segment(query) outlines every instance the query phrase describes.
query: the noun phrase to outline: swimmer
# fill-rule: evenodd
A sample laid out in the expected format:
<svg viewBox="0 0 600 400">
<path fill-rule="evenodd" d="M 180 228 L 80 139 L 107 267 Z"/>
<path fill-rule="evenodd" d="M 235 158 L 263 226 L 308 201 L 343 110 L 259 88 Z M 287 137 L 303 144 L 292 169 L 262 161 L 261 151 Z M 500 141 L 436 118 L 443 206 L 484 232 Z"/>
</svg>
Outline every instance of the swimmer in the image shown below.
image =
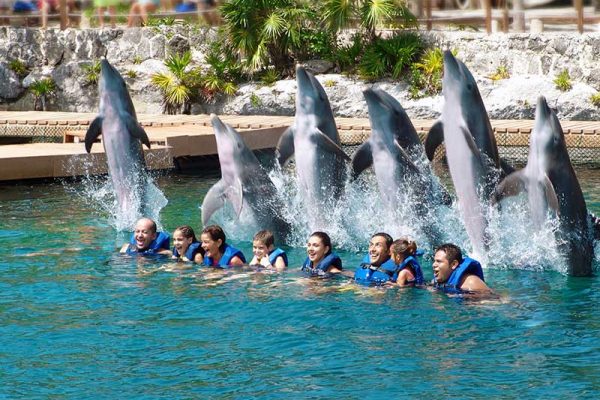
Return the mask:
<svg viewBox="0 0 600 400">
<path fill-rule="evenodd" d="M 380 232 L 373 235 L 370 240 L 369 245 L 368 254 L 363 258 L 362 262 L 355 272 L 353 277 L 356 283 L 369 286 L 377 286 L 386 285 L 396 281 L 397 274 L 397 266 L 391 258 L 390 248 L 393 242 L 392 236 L 384 232 Z"/>
<path fill-rule="evenodd" d="M 204 250 L 196 238 L 194 231 L 190 226 L 184 225 L 175 229 L 173 233 L 173 243 L 172 258 L 177 260 L 189 262 L 202 263 L 204 256 Z"/>
<path fill-rule="evenodd" d="M 466 292 L 485 293 L 493 293 L 484 281 L 483 272 L 479 262 L 467 257 L 463 258 L 462 253 L 459 247 L 453 244 L 447 243 L 436 248 L 433 265 L 434 280 L 433 283 L 435 288 L 442 290 L 448 293 L 462 293 Z"/>
<path fill-rule="evenodd" d="M 169 235 L 163 232 L 157 232 L 157 225 L 151 218 L 141 218 L 137 222 L 130 242 L 123 245 L 119 252 L 130 255 L 169 255 L 170 253 L 169 249 L 170 237 Z"/>
<path fill-rule="evenodd" d="M 315 232 L 311 234 L 307 243 L 307 257 L 302 266 L 301 270 L 311 276 L 319 276 L 324 277 L 343 272 L 342 271 L 342 261 L 332 250 L 331 239 L 325 232 Z"/>
<path fill-rule="evenodd" d="M 396 276 L 395 283 L 399 286 L 422 285 L 424 281 L 422 270 L 420 264 L 416 258 L 417 246 L 415 242 L 406 237 L 401 237 L 392 243 L 390 250 L 391 258 L 396 266 Z"/>
<path fill-rule="evenodd" d="M 253 242 L 253 252 L 254 256 L 250 263 L 251 266 L 262 266 L 268 269 L 275 269 L 278 271 L 283 271 L 288 265 L 287 255 L 283 250 L 274 246 L 274 236 L 272 232 L 268 230 L 261 230 L 254 235 Z"/>
<path fill-rule="evenodd" d="M 203 265 L 220 268 L 225 268 L 235 266 L 242 266 L 247 261 L 241 251 L 226 243 L 226 237 L 222 228 L 216 224 L 205 227 L 201 234 L 201 245 L 205 252 L 203 263 Z"/>
</svg>

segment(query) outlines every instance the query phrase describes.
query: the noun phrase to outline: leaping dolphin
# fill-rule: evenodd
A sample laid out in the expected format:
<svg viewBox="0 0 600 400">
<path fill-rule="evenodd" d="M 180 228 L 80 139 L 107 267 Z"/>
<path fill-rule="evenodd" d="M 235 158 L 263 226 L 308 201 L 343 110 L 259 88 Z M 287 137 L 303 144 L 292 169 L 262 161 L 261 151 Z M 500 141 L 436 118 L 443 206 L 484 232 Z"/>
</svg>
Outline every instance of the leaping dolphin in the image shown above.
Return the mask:
<svg viewBox="0 0 600 400">
<path fill-rule="evenodd" d="M 346 179 L 346 169 L 345 160 L 349 161 L 349 157 L 342 150 L 338 132 L 328 98 L 323 88 L 316 78 L 299 65 L 296 70 L 297 83 L 296 110 L 294 124 L 284 132 L 277 145 L 278 159 L 281 166 L 295 153 L 295 158 L 297 179 L 300 192 L 307 208 L 311 210 L 311 215 L 317 218 L 310 223 L 312 229 L 319 227 L 322 219 L 331 213 L 331 208 L 343 192 Z"/>
<path fill-rule="evenodd" d="M 150 149 L 150 144 L 147 134 L 138 122 L 133 104 L 125 83 L 118 71 L 105 58 L 101 62 L 101 71 L 99 83 L 99 93 L 100 99 L 99 114 L 91 123 L 85 137 L 85 149 L 89 153 L 93 143 L 98 136 L 102 133 L 102 140 L 107 159 L 109 173 L 115 193 L 121 216 L 131 216 L 131 211 L 138 214 L 132 218 L 136 219 L 142 212 L 143 200 L 145 189 L 145 162 L 142 147 L 142 142 Z"/>
<path fill-rule="evenodd" d="M 536 110 L 535 125 L 531 133 L 528 160 L 525 168 L 513 173 L 503 180 L 497 188 L 495 194 L 496 200 L 515 195 L 524 190 L 527 192 L 530 210 L 534 226 L 539 227 L 546 221 L 549 210 L 559 214 L 559 228 L 556 233 L 561 252 L 565 256 L 569 274 L 575 276 L 588 276 L 592 274 L 593 246 L 593 237 L 586 205 L 582 192 L 568 154 L 562 127 L 554 111 L 549 108 L 544 97 L 539 97 Z"/>
<path fill-rule="evenodd" d="M 211 119 L 217 143 L 218 153 L 222 178 L 210 188 L 202 203 L 202 221 L 205 226 L 214 212 L 223 207 L 226 199 L 232 204 L 238 217 L 245 208 L 251 212 L 258 229 L 270 229 L 280 240 L 284 241 L 290 229 L 289 225 L 282 217 L 283 204 L 277 196 L 276 187 L 269 177 L 268 172 L 263 169 L 255 155 L 247 146 L 237 131 L 222 122 L 216 115 L 212 114 Z"/>
<path fill-rule="evenodd" d="M 364 94 L 368 107 L 371 126 L 371 135 L 367 141 L 361 145 L 354 155 L 352 162 L 353 178 L 372 165 L 374 169 L 380 193 L 388 211 L 394 211 L 400 207 L 400 194 L 404 192 L 412 195 L 409 206 L 413 207 L 413 211 L 422 218 L 426 217 L 426 212 L 445 202 L 448 196 L 436 180 L 425 156 L 424 150 L 416 131 L 408 116 L 398 101 L 383 90 L 377 89 L 366 89 Z"/>
<path fill-rule="evenodd" d="M 501 166 L 494 134 L 488 116 L 475 80 L 465 65 L 454 57 L 450 51 L 444 51 L 444 74 L 442 83 L 444 99 L 444 106 L 440 120 L 433 126 L 427 136 L 425 144 L 428 157 L 432 159 L 436 149 L 443 141 L 446 146 L 446 156 L 451 176 L 456 190 L 459 206 L 468 235 L 475 251 L 481 255 L 487 249 L 487 221 L 485 215 L 490 199 L 499 179 Z M 504 165 L 506 169 L 510 170 L 510 166 Z"/>
</svg>

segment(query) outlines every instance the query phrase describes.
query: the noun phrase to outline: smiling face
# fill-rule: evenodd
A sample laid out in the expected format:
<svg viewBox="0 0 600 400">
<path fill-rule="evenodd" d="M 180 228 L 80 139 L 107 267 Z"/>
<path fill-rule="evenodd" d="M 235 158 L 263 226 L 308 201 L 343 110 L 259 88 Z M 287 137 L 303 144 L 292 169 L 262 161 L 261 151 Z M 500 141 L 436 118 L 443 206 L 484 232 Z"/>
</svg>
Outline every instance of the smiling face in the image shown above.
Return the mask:
<svg viewBox="0 0 600 400">
<path fill-rule="evenodd" d="M 433 269 L 434 278 L 437 283 L 443 283 L 447 282 L 452 273 L 458 265 L 458 261 L 454 260 L 451 264 L 448 260 L 446 252 L 442 250 L 440 250 L 435 253 L 434 260 L 432 267 Z"/>
<path fill-rule="evenodd" d="M 266 246 L 264 242 L 258 240 L 254 240 L 253 243 L 253 253 L 259 260 L 263 257 L 269 256 L 268 255 L 271 249 L 267 246 Z"/>
<path fill-rule="evenodd" d="M 220 247 L 223 243 L 222 239 L 213 240 L 209 233 L 201 233 L 201 247 L 204 249 L 206 256 L 213 258 L 217 258 L 221 256 Z"/>
<path fill-rule="evenodd" d="M 144 218 L 144 219 L 139 220 L 136 224 L 134 232 L 135 245 L 138 250 L 144 250 L 148 249 L 153 240 L 156 240 L 157 234 L 154 228 L 155 225 L 152 220 Z"/>
<path fill-rule="evenodd" d="M 307 243 L 307 251 L 308 257 L 311 262 L 313 266 L 319 263 L 325 256 L 330 250 L 329 246 L 324 245 L 322 239 L 316 236 L 311 236 Z"/>
<path fill-rule="evenodd" d="M 383 236 L 375 236 L 371 238 L 369 245 L 369 254 L 370 264 L 378 266 L 385 262 L 390 258 L 390 254 L 388 246 L 386 240 Z"/>
<path fill-rule="evenodd" d="M 186 238 L 181 230 L 175 230 L 173 234 L 173 243 L 176 250 L 177 248 L 177 252 L 181 255 L 185 254 L 190 244 L 192 243 L 193 239 L 192 237 Z"/>
</svg>

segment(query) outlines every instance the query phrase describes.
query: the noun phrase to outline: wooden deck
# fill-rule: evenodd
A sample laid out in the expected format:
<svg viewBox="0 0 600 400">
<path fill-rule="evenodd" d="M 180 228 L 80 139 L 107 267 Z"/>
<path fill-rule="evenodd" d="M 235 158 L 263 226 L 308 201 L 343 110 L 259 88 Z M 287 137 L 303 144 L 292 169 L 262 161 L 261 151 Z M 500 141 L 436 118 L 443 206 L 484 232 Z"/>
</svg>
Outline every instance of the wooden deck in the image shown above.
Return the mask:
<svg viewBox="0 0 600 400">
<path fill-rule="evenodd" d="M 106 172 L 102 144 L 95 145 L 91 155 L 86 154 L 82 142 L 90 122 L 96 117 L 96 113 L 27 112 L 0 112 L 0 136 L 7 135 L 13 130 L 20 135 L 44 136 L 45 128 L 53 127 L 55 133 L 60 132 L 64 143 L 43 143 L 24 145 L 0 145 L 0 180 L 61 177 Z M 159 115 L 143 114 L 137 117 L 148 133 L 153 149 L 145 152 L 151 168 L 171 168 L 175 158 L 214 155 L 218 153 L 209 115 Z M 284 130 L 293 123 L 293 117 L 271 116 L 221 116 L 222 120 L 238 130 L 250 148 L 255 149 L 274 148 Z M 533 120 L 493 120 L 492 123 L 499 147 L 527 147 L 534 124 Z M 568 147 L 600 149 L 600 121 L 561 121 Z M 368 138 L 370 131 L 369 118 L 335 118 L 344 145 L 358 145 Z M 414 119 L 413 124 L 422 139 L 435 121 Z"/>
</svg>

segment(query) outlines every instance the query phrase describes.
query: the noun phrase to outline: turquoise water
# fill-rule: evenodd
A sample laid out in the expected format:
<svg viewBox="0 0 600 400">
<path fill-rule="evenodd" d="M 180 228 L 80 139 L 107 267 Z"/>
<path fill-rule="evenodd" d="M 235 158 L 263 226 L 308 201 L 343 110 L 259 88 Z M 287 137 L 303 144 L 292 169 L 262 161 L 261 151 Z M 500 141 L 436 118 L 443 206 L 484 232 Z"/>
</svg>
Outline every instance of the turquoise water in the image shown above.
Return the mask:
<svg viewBox="0 0 600 400">
<path fill-rule="evenodd" d="M 224 274 L 144 259 L 136 260 L 114 254 L 115 245 L 122 242 L 102 208 L 88 196 L 82 196 L 87 182 L 0 184 L 0 398 L 214 398 L 218 399 L 277 398 L 346 398 L 350 399 L 404 397 L 437 398 L 595 398 L 600 388 L 600 278 L 569 278 L 541 264 L 529 269 L 511 265 L 486 269 L 486 281 L 500 294 L 500 300 L 482 302 L 454 298 L 424 289 L 400 289 L 382 290 L 358 288 L 341 279 L 329 282 L 312 281 L 300 276 L 295 267 L 282 274 L 257 274 L 246 271 Z M 218 177 L 218 173 L 207 178 L 172 174 L 156 181 L 170 202 L 161 214 L 161 223 L 170 230 L 182 223 L 199 224 L 199 206 L 204 193 Z M 600 170 L 579 170 L 590 208 L 600 212 Z M 302 248 L 289 249 L 291 264 L 297 266 L 305 258 Z M 349 251 L 340 251 L 347 266 L 357 262 L 361 256 Z M 251 243 L 237 239 L 232 242 L 250 255 Z M 426 278 L 431 278 L 430 261 L 424 260 Z"/>
</svg>

